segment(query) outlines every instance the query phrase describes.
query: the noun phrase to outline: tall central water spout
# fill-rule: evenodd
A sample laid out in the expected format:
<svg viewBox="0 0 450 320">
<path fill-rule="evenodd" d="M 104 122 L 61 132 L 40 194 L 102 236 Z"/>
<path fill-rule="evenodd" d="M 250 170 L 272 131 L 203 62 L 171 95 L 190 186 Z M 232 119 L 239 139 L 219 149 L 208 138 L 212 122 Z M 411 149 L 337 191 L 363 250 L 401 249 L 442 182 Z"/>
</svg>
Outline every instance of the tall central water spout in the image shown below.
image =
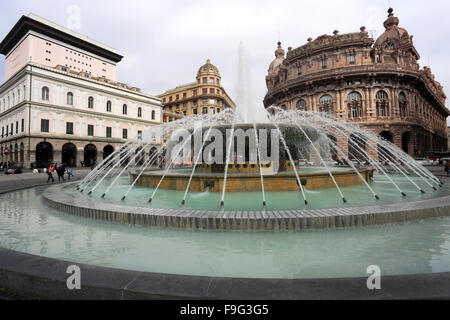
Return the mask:
<svg viewBox="0 0 450 320">
<path fill-rule="evenodd" d="M 236 112 L 241 116 L 245 123 L 268 123 L 267 113 L 261 102 L 255 102 L 255 100 L 251 98 L 251 94 L 249 86 L 249 67 L 245 48 L 241 41 L 239 48 L 239 65 L 237 89 L 236 106 Z"/>
</svg>

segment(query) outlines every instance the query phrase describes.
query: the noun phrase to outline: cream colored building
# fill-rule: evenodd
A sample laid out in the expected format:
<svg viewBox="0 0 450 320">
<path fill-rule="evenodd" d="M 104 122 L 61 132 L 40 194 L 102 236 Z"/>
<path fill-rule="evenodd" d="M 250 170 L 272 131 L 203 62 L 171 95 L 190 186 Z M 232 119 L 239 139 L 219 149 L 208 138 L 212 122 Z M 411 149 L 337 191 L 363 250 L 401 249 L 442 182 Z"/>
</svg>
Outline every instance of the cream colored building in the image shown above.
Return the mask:
<svg viewBox="0 0 450 320">
<path fill-rule="evenodd" d="M 44 167 L 53 162 L 64 163 L 72 166 L 91 165 L 100 161 L 123 144 L 128 139 L 138 136 L 148 129 L 162 122 L 161 100 L 148 94 L 142 93 L 140 89 L 115 81 L 116 65 L 123 58 L 115 50 L 36 16 L 31 15 L 22 17 L 0 44 L 0 53 L 5 54 L 5 81 L 0 87 L 0 162 L 13 161 L 18 166 L 29 167 L 33 166 Z"/>
<path fill-rule="evenodd" d="M 207 63 L 199 68 L 195 82 L 180 86 L 166 92 L 158 96 L 163 101 L 164 118 L 164 122 L 169 122 L 187 116 L 199 114 L 213 114 L 221 112 L 226 108 L 235 108 L 235 105 L 221 84 L 221 77 L 218 68 L 213 65 L 208 58 Z"/>
</svg>

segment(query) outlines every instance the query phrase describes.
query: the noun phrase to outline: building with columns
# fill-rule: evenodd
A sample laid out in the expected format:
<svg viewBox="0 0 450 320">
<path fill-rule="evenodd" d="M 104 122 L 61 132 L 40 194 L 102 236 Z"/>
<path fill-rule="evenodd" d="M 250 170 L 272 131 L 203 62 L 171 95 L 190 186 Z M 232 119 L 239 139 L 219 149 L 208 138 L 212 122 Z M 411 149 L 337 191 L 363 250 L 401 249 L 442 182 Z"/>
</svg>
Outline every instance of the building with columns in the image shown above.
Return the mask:
<svg viewBox="0 0 450 320">
<path fill-rule="evenodd" d="M 263 100 L 266 108 L 274 105 L 286 109 L 296 109 L 320 112 L 327 116 L 350 120 L 367 128 L 373 132 L 392 142 L 411 155 L 420 156 L 429 151 L 446 151 L 448 131 L 446 120 L 450 113 L 445 104 L 446 96 L 440 83 L 436 80 L 429 67 L 420 68 L 418 61 L 420 57 L 413 43 L 413 37 L 404 29 L 399 26 L 399 19 L 393 15 L 393 10 L 389 9 L 387 19 L 384 23 L 385 31 L 377 40 L 370 38 L 364 26 L 360 28 L 360 32 L 341 34 L 336 30 L 332 35 L 322 35 L 315 39 L 309 38 L 307 44 L 294 49 L 289 47 L 286 55 L 279 42 L 275 54 L 276 58 L 270 64 L 266 81 L 268 92 Z M 345 141 L 337 141 L 341 145 L 350 145 Z"/>
<path fill-rule="evenodd" d="M 90 165 L 98 163 L 129 139 L 138 136 L 149 128 L 162 123 L 162 113 L 161 100 L 153 96 L 143 93 L 140 89 L 116 81 L 116 65 L 122 58 L 114 49 L 39 17 L 31 14 L 20 19 L 0 44 L 0 53 L 5 55 L 5 81 L 0 87 L 0 162 L 13 161 L 17 166 L 28 167 L 45 167 L 51 162 L 64 163 L 71 166 Z"/>
<path fill-rule="evenodd" d="M 204 65 L 199 68 L 195 82 L 180 86 L 166 92 L 158 96 L 163 101 L 164 118 L 164 122 L 168 122 L 182 118 L 184 116 L 189 116 L 199 114 L 213 114 L 221 112 L 226 108 L 235 108 L 235 105 L 224 89 L 221 84 L 221 77 L 218 68 L 212 64 L 208 58 Z"/>
</svg>

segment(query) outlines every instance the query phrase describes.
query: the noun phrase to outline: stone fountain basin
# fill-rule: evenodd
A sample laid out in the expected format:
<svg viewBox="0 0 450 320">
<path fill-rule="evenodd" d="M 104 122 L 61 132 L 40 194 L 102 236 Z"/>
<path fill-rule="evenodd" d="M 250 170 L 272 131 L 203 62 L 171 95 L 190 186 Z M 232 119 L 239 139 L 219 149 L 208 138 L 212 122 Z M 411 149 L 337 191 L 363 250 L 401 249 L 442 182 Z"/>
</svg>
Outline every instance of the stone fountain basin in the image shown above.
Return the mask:
<svg viewBox="0 0 450 320">
<path fill-rule="evenodd" d="M 174 169 L 165 175 L 165 170 L 149 170 L 141 175 L 136 184 L 143 187 L 148 187 L 155 188 L 159 183 L 163 176 L 164 180 L 160 184 L 159 188 L 164 189 L 185 191 L 190 179 L 192 169 Z M 229 168 L 226 184 L 226 192 L 242 192 L 261 191 L 261 176 L 258 169 L 254 172 L 246 171 L 242 169 L 242 165 L 232 164 Z M 298 180 L 295 173 L 292 169 L 282 172 L 272 173 L 268 172 L 263 176 L 264 180 L 264 191 L 292 191 L 299 190 Z M 220 173 L 216 173 L 196 172 L 192 177 L 189 191 L 203 192 L 207 191 L 214 192 L 223 192 L 224 175 Z M 302 171 L 300 175 L 300 180 L 305 189 L 310 190 L 329 188 L 336 187 L 327 170 L 322 170 L 315 172 L 312 168 L 309 172 Z M 356 172 L 352 168 L 343 169 L 331 168 L 332 175 L 340 187 L 363 184 L 363 182 Z M 374 168 L 370 167 L 357 169 L 366 181 L 370 182 L 373 177 Z M 140 173 L 138 172 L 130 173 L 130 182 L 132 183 Z"/>
<path fill-rule="evenodd" d="M 197 230 L 248 231 L 300 231 L 316 229 L 331 229 L 386 224 L 446 216 L 450 216 L 450 196 L 404 203 L 361 207 L 307 210 L 249 211 L 218 211 L 148 208 L 111 204 L 102 202 L 97 199 L 88 197 L 84 198 L 74 193 L 67 194 L 61 191 L 61 186 L 55 185 L 45 190 L 42 195 L 43 203 L 57 210 L 70 214 L 83 217 L 127 224 L 155 227 Z M 73 183 L 62 186 L 69 189 Z"/>
</svg>

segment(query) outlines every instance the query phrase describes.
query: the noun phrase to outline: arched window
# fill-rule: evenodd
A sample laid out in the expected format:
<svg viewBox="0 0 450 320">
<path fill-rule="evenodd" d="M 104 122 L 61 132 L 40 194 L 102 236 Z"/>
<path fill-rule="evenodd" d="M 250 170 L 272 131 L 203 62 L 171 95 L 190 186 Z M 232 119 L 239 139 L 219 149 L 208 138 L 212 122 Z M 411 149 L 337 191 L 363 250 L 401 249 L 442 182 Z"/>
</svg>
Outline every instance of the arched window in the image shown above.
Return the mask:
<svg viewBox="0 0 450 320">
<path fill-rule="evenodd" d="M 106 111 L 108 112 L 112 112 L 112 105 L 111 101 L 107 101 L 106 107 Z"/>
<path fill-rule="evenodd" d="M 125 103 L 123 106 L 123 115 L 127 115 L 127 106 Z"/>
<path fill-rule="evenodd" d="M 347 97 L 347 101 L 349 102 L 356 101 L 361 101 L 362 99 L 362 98 L 361 94 L 355 91 L 351 92 Z"/>
<path fill-rule="evenodd" d="M 139 106 L 137 114 L 140 119 L 142 116 L 142 108 L 140 107 Z"/>
<path fill-rule="evenodd" d="M 155 110 L 152 110 L 151 115 L 151 119 L 154 120 L 155 120 Z"/>
<path fill-rule="evenodd" d="M 376 99 L 379 100 L 388 100 L 388 96 L 386 92 L 382 90 L 381 90 L 377 92 L 376 95 Z"/>
<path fill-rule="evenodd" d="M 287 107 L 284 103 L 281 107 L 282 110 L 287 110 Z"/>
<path fill-rule="evenodd" d="M 348 118 L 355 118 L 362 117 L 362 103 L 361 105 L 362 98 L 361 94 L 355 91 L 353 91 L 347 96 L 347 100 L 348 104 L 347 103 Z"/>
<path fill-rule="evenodd" d="M 41 100 L 46 101 L 50 100 L 49 99 L 49 88 L 47 87 L 43 87 L 41 91 Z"/>
<path fill-rule="evenodd" d="M 319 108 L 319 112 L 325 117 L 330 118 L 333 112 L 332 105 L 332 101 L 333 103 L 332 97 L 329 95 L 323 95 L 319 100 L 319 104 L 320 104 Z"/>
<path fill-rule="evenodd" d="M 377 117 L 385 117 L 389 116 L 389 107 L 388 96 L 386 92 L 382 90 L 381 90 L 376 93 L 376 105 Z"/>
<path fill-rule="evenodd" d="M 331 104 L 333 101 L 331 96 L 329 95 L 325 95 L 321 97 L 319 101 L 320 104 L 323 104 L 327 103 Z"/>
<path fill-rule="evenodd" d="M 307 110 L 307 103 L 304 99 L 300 99 L 300 101 L 299 99 L 296 105 L 296 108 L 299 110 Z"/>
<path fill-rule="evenodd" d="M 94 107 L 94 99 L 91 95 L 88 99 L 88 107 L 89 109 L 93 109 Z"/>
<path fill-rule="evenodd" d="M 72 92 L 68 92 L 67 95 L 67 102 L 66 100 L 67 105 L 73 105 L 73 94 Z"/>
</svg>

